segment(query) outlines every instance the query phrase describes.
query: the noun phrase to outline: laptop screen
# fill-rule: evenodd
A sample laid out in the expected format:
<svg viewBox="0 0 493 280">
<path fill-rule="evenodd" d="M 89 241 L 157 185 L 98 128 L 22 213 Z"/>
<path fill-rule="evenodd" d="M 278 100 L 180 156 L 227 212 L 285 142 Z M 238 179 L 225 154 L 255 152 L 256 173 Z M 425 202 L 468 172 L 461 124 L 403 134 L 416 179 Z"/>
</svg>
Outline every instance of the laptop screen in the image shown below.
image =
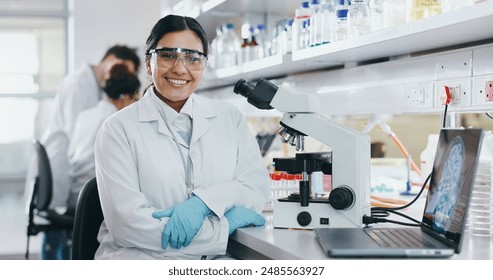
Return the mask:
<svg viewBox="0 0 493 280">
<path fill-rule="evenodd" d="M 483 129 L 442 129 L 440 133 L 437 150 L 435 156 L 432 174 L 422 221 L 425 227 L 431 230 L 454 245 L 456 249 L 460 247 L 461 239 L 464 229 L 467 210 L 471 193 L 475 178 L 477 163 L 479 156 L 483 132 Z"/>
</svg>

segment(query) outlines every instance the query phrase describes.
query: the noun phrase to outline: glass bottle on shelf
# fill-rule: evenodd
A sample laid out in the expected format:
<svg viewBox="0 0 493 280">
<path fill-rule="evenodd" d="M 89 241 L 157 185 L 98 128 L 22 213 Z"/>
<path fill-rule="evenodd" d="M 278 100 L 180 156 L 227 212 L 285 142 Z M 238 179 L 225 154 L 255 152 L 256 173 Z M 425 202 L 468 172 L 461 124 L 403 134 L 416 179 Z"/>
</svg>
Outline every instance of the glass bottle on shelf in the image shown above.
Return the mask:
<svg viewBox="0 0 493 280">
<path fill-rule="evenodd" d="M 337 20 L 335 30 L 335 41 L 339 41 L 344 40 L 347 38 L 348 31 L 347 33 L 347 19 L 348 9 L 339 9 L 341 10 L 337 10 Z"/>
<path fill-rule="evenodd" d="M 370 10 L 370 18 L 371 31 L 375 31 L 379 30 L 383 28 L 383 0 L 370 0 L 369 4 Z"/>
<path fill-rule="evenodd" d="M 307 48 L 307 33 L 309 38 L 308 23 L 308 22 L 309 21 L 305 20 L 303 21 L 302 22 L 302 26 L 300 32 L 299 41 L 299 50 Z"/>
<path fill-rule="evenodd" d="M 301 3 L 300 7 L 296 9 L 295 14 L 294 20 L 292 26 L 292 51 L 296 51 L 301 48 L 300 47 L 300 35 L 302 27 L 303 21 L 309 19 L 311 15 L 311 11 L 309 7 L 309 3 L 310 2 L 306 1 Z"/>
<path fill-rule="evenodd" d="M 472 5 L 474 4 L 474 0 L 441 0 L 441 12 L 444 13 L 457 9 Z"/>
<path fill-rule="evenodd" d="M 400 25 L 406 23 L 406 0 L 383 0 L 383 28 L 387 28 Z"/>
<path fill-rule="evenodd" d="M 309 32 L 310 40 L 309 38 L 310 43 L 309 47 L 320 45 L 322 41 L 322 28 L 323 30 L 322 23 L 322 8 L 320 2 L 320 0 L 312 0 L 310 6 L 311 11 L 310 26 L 310 34 Z"/>
<path fill-rule="evenodd" d="M 348 6 L 347 23 L 348 33 L 348 37 L 357 37 L 366 34 L 370 32 L 370 11 L 367 0 L 352 0 L 350 5 Z"/>
<path fill-rule="evenodd" d="M 211 42 L 211 48 L 209 54 L 208 61 L 207 65 L 212 69 L 220 68 L 221 62 L 221 58 L 218 54 L 218 43 L 221 39 L 222 41 L 223 31 L 223 25 L 221 25 L 216 28 L 216 36 Z"/>
<path fill-rule="evenodd" d="M 290 53 L 292 53 L 293 39 L 292 34 L 292 27 L 294 20 L 292 19 L 288 19 L 285 24 L 281 37 L 282 38 L 281 42 L 282 52 L 283 55 Z"/>
<path fill-rule="evenodd" d="M 259 59 L 259 51 L 260 47 L 256 39 L 256 33 L 255 27 L 251 26 L 249 29 L 250 33 L 250 41 L 248 47 L 249 55 L 249 59 L 250 61 Z"/>
<path fill-rule="evenodd" d="M 220 54 L 222 63 L 221 64 L 221 68 L 234 66 L 238 65 L 239 61 L 240 42 L 237 35 L 236 35 L 234 30 L 235 26 L 231 23 L 227 23 L 226 25 L 224 37 L 223 35 L 221 40 L 218 43 L 218 54 Z"/>
<path fill-rule="evenodd" d="M 334 41 L 334 36 L 336 19 L 335 4 L 335 0 L 328 0 L 327 2 L 322 4 L 321 7 L 322 20 L 321 27 L 321 44 L 326 44 L 330 42 Z"/>
<path fill-rule="evenodd" d="M 243 38 L 243 40 L 242 44 L 240 48 L 240 64 L 243 63 L 250 61 L 249 53 L 250 55 L 249 48 L 249 38 Z"/>
<path fill-rule="evenodd" d="M 259 46 L 258 53 L 258 58 L 261 58 L 270 56 L 270 52 L 272 42 L 268 39 L 266 27 L 264 24 L 258 24 L 257 27 L 258 32 L 256 36 L 256 42 L 257 42 Z"/>
<path fill-rule="evenodd" d="M 408 22 L 413 22 L 417 20 L 424 19 L 441 13 L 441 0 L 407 0 L 408 16 Z"/>
</svg>

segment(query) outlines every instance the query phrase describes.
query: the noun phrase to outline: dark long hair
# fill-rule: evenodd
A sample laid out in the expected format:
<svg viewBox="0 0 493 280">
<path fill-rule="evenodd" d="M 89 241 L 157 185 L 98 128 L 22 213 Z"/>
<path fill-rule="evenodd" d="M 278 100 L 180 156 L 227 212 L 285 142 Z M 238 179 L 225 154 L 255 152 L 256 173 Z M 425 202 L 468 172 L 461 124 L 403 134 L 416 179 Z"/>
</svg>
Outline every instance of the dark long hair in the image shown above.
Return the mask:
<svg viewBox="0 0 493 280">
<path fill-rule="evenodd" d="M 203 51 L 207 56 L 208 52 L 208 41 L 205 32 L 202 27 L 194 18 L 182 16 L 174 15 L 167 15 L 159 20 L 154 26 L 146 42 L 145 53 L 147 61 L 150 57 L 149 51 L 155 48 L 158 42 L 162 37 L 168 33 L 189 30 L 193 31 L 199 38 L 203 46 Z"/>
</svg>

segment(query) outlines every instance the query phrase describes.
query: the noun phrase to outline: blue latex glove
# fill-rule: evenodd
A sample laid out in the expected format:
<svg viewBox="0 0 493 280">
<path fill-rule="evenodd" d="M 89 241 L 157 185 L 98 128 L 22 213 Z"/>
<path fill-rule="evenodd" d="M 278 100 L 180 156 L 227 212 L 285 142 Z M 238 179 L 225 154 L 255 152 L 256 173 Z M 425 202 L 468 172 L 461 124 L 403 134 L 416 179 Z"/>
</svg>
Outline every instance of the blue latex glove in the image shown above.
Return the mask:
<svg viewBox="0 0 493 280">
<path fill-rule="evenodd" d="M 229 235 L 230 235 L 239 228 L 246 227 L 250 225 L 261 226 L 265 224 L 265 218 L 261 215 L 249 209 L 239 206 L 235 206 L 226 212 L 224 215 L 227 219 L 229 224 Z"/>
<path fill-rule="evenodd" d="M 153 213 L 151 217 L 159 219 L 166 217 L 170 218 L 164 228 L 162 235 L 162 248 L 166 250 L 168 242 L 172 248 L 179 249 L 184 246 L 185 247 L 189 245 L 201 227 L 206 216 L 212 214 L 212 212 L 202 200 L 196 196 L 195 196 L 166 210 L 160 210 Z"/>
</svg>

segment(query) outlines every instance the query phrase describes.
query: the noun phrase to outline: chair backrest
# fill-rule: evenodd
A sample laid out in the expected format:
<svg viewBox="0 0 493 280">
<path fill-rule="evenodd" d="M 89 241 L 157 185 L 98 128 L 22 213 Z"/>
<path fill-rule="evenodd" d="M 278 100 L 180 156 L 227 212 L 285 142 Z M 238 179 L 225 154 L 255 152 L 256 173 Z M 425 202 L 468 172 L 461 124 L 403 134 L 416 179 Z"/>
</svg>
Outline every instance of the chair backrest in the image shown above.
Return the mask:
<svg viewBox="0 0 493 280">
<path fill-rule="evenodd" d="M 98 193 L 96 178 L 91 178 L 82 188 L 79 194 L 76 207 L 73 234 L 73 238 L 72 259 L 77 260 L 92 260 L 96 251 L 99 246 L 99 242 L 97 240 L 99 229 L 103 220 L 103 216 Z"/>
<path fill-rule="evenodd" d="M 38 174 L 35 181 L 34 193 L 32 202 L 33 206 L 39 210 L 43 211 L 47 210 L 51 202 L 52 196 L 52 175 L 51 168 L 48 156 L 46 151 L 44 147 L 38 140 L 34 139 L 33 141 L 37 155 L 38 170 Z"/>
</svg>

